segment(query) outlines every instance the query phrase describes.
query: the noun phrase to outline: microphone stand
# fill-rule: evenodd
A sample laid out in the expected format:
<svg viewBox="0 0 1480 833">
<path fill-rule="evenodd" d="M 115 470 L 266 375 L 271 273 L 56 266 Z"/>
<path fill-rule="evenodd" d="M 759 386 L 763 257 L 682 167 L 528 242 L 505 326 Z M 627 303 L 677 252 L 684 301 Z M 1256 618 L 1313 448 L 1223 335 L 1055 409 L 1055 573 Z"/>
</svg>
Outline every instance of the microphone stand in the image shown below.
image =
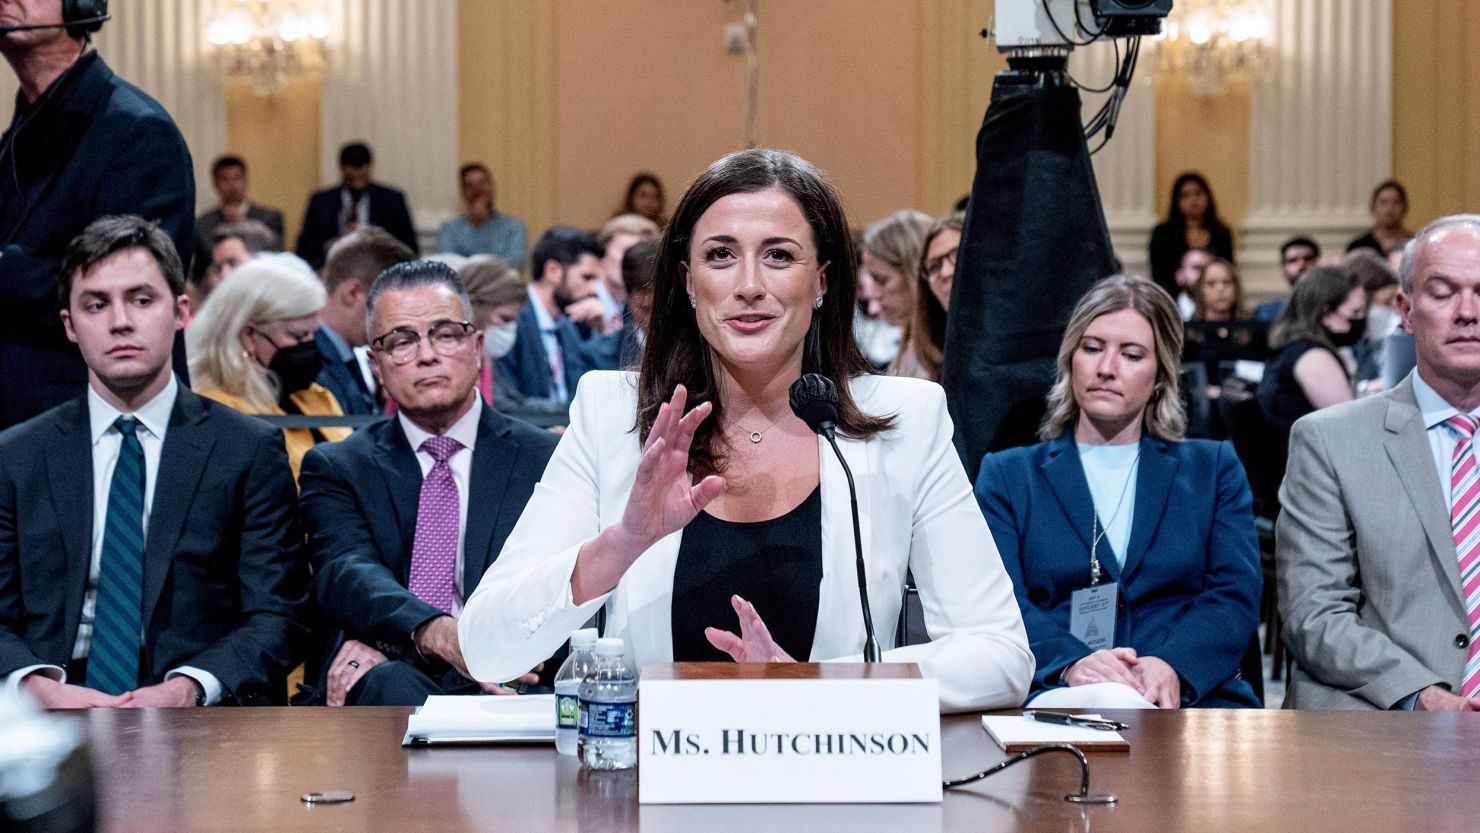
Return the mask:
<svg viewBox="0 0 1480 833">
<path fill-rule="evenodd" d="M 823 436 L 827 439 L 844 471 L 848 485 L 853 526 L 857 573 L 866 637 L 864 648 L 864 660 L 868 663 L 876 663 L 881 661 L 881 649 L 875 633 L 868 593 L 866 571 L 862 548 L 860 518 L 853 475 L 835 440 L 833 428 L 828 424 L 823 432 Z"/>
</svg>

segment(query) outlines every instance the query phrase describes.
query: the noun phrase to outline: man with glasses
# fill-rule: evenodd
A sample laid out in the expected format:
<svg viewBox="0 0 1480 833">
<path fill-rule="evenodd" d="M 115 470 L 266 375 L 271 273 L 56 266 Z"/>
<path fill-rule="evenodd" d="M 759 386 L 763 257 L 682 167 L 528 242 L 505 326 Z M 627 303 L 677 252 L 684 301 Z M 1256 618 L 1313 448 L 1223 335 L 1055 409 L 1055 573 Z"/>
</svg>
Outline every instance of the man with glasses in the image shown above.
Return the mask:
<svg viewBox="0 0 1480 833">
<path fill-rule="evenodd" d="M 1309 237 L 1296 236 L 1283 243 L 1280 250 L 1280 261 L 1283 275 L 1288 284 L 1292 288 L 1300 276 L 1319 261 L 1321 251 L 1319 245 Z M 1283 310 L 1288 301 L 1287 297 L 1260 304 L 1256 310 L 1256 320 L 1263 322 L 1273 322 Z"/>
<path fill-rule="evenodd" d="M 343 442 L 317 447 L 305 457 L 300 482 L 302 504 L 316 578 L 316 595 L 328 624 L 342 632 L 343 642 L 333 649 L 321 690 L 328 705 L 420 705 L 431 694 L 507 693 L 496 681 L 476 682 L 468 677 L 457 635 L 456 617 L 511 532 L 555 448 L 554 435 L 496 413 L 478 393 L 483 334 L 474 328 L 471 304 L 458 274 L 445 264 L 420 260 L 392 266 L 377 277 L 368 291 L 366 322 L 372 367 L 397 410 L 397 417 L 365 428 Z"/>
</svg>

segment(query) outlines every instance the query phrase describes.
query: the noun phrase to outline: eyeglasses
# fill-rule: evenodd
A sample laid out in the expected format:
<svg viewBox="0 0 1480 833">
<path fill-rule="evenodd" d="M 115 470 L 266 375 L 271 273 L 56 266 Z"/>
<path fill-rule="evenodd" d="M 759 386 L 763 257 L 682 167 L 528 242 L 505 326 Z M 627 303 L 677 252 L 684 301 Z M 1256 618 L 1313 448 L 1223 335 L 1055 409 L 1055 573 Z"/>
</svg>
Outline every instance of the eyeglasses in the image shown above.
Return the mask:
<svg viewBox="0 0 1480 833">
<path fill-rule="evenodd" d="M 933 282 L 939 279 L 946 264 L 949 263 L 953 269 L 956 264 L 959 251 L 959 246 L 927 261 L 925 265 L 925 272 L 927 279 Z"/>
<path fill-rule="evenodd" d="M 372 340 L 371 345 L 375 350 L 388 354 L 395 364 L 404 365 L 415 359 L 419 353 L 422 336 L 413 329 L 403 327 L 394 329 Z M 433 324 L 427 332 L 426 336 L 435 352 L 443 356 L 453 356 L 463 350 L 475 328 L 470 322 L 439 321 Z"/>
</svg>

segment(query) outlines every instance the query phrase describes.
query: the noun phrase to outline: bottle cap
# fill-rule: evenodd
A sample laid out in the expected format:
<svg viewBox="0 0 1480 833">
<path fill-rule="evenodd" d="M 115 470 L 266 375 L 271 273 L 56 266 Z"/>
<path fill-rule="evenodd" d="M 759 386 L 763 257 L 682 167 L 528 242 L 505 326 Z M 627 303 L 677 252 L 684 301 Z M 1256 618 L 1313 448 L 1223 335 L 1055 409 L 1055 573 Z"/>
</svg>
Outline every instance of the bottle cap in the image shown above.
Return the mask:
<svg viewBox="0 0 1480 833">
<path fill-rule="evenodd" d="M 597 629 L 593 628 L 584 628 L 575 631 L 571 636 L 571 643 L 572 649 L 590 649 L 594 647 L 598 639 L 599 633 Z"/>
<path fill-rule="evenodd" d="M 624 644 L 622 638 L 599 638 L 596 643 L 596 655 L 603 657 L 618 657 L 623 655 L 624 651 Z"/>
</svg>

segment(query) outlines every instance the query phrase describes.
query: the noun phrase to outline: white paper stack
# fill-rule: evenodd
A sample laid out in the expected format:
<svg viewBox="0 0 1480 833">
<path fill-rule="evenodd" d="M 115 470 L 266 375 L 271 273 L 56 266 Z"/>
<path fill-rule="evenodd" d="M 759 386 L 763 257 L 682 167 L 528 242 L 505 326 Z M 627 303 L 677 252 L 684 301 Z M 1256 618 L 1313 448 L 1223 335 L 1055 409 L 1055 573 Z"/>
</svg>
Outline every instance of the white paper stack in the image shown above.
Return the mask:
<svg viewBox="0 0 1480 833">
<path fill-rule="evenodd" d="M 554 742 L 556 721 L 554 694 L 509 696 L 489 695 L 461 696 L 432 696 L 409 717 L 407 730 L 402 745 Z"/>
<path fill-rule="evenodd" d="M 1129 744 L 1119 732 L 1080 726 L 1072 726 L 1041 722 L 1025 716 L 1009 715 L 985 715 L 981 718 L 985 730 L 1004 751 L 1014 754 L 1034 747 L 1058 743 L 1066 743 L 1074 745 L 1085 751 L 1129 751 Z M 1077 716 L 1089 718 L 1099 718 L 1099 714 L 1086 714 Z"/>
</svg>

